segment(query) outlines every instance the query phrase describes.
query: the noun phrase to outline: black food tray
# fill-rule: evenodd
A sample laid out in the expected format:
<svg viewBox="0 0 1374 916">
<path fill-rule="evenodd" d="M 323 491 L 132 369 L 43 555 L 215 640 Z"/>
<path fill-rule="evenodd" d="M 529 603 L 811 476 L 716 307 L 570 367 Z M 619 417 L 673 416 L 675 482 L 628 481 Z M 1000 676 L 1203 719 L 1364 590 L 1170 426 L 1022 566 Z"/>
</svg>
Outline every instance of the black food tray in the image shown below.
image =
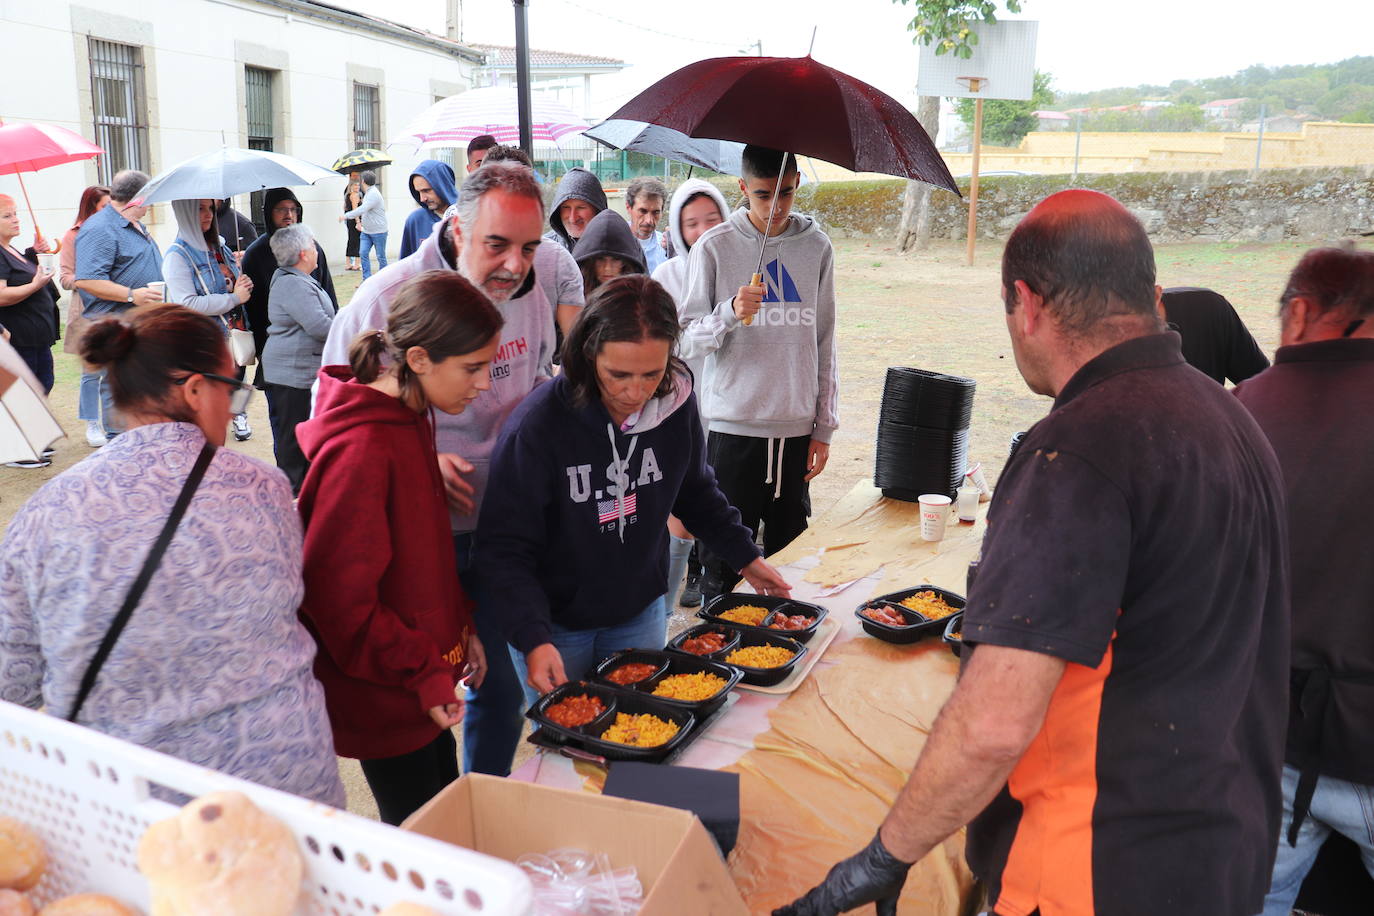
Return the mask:
<svg viewBox="0 0 1374 916">
<path fill-rule="evenodd" d="M 657 759 L 638 761 L 661 765 L 670 765 L 678 761 L 695 740 L 703 735 L 718 719 L 726 714 L 738 699 L 738 694 L 726 694 L 725 701 L 713 711 L 698 717 L 694 727 L 684 740 L 674 745 L 673 749 Z M 595 763 L 610 763 L 610 759 L 594 752 L 583 750 L 580 744 L 576 744 L 559 734 L 543 728 L 534 730 L 525 740 L 536 747 L 560 752 L 575 758 L 587 759 Z"/>
<path fill-rule="evenodd" d="M 712 712 L 720 707 L 743 675 L 739 668 L 692 655 L 662 650 L 626 649 L 609 656 L 596 666 L 592 675 L 592 680 L 615 690 L 646 695 L 655 701 L 695 712 L 699 718 Z M 700 701 L 681 700 L 653 695 L 653 691 L 660 681 L 671 675 L 709 673 L 725 679 L 726 684 L 713 698 Z M 645 663 L 657 665 L 659 670 L 650 677 L 630 685 L 618 685 L 605 677 L 623 664 Z"/>
<path fill-rule="evenodd" d="M 777 632 L 751 627 L 742 627 L 723 622 L 701 624 L 684 631 L 668 643 L 667 650 L 693 658 L 705 658 L 742 672 L 744 683 L 760 686 L 772 686 L 786 679 L 808 651 L 806 646 Z M 778 646 L 789 649 L 794 653 L 792 658 L 785 664 L 776 668 L 759 668 L 729 663 L 724 660 L 735 649 L 756 646 Z M 729 639 L 724 650 L 705 656 L 695 656 L 679 648 L 683 642 L 705 632 L 714 630 L 723 632 L 735 638 Z"/>
<path fill-rule="evenodd" d="M 967 600 L 962 596 L 937 586 L 924 585 L 879 596 L 859 606 L 854 612 L 865 631 L 878 639 L 897 644 L 909 644 L 927 636 L 943 634 L 950 620 L 961 617 Z M 947 603 L 959 609 L 957 613 L 947 617 L 931 620 L 901 605 L 902 600 L 922 591 L 931 591 L 942 597 Z M 882 623 L 866 616 L 862 611 L 875 607 L 888 607 L 900 614 L 908 623 L 900 627 Z"/>
<path fill-rule="evenodd" d="M 947 624 L 943 632 L 942 639 L 956 657 L 960 657 L 962 652 L 962 623 L 963 611 L 950 616 L 947 620 Z"/>
<path fill-rule="evenodd" d="M 574 747 L 609 760 L 634 760 L 658 763 L 687 741 L 692 733 L 697 720 L 691 711 L 640 693 L 587 682 L 569 682 L 544 695 L 525 714 L 555 743 Z M 639 748 L 602 740 L 599 736 L 612 725 L 617 712 L 632 714 L 650 714 L 679 725 L 679 731 L 664 744 L 650 748 Z M 571 695 L 586 695 L 599 697 L 608 709 L 586 725 L 569 728 L 559 725 L 547 717 L 545 709 Z"/>
<path fill-rule="evenodd" d="M 806 644 L 813 637 L 819 625 L 828 616 L 828 610 L 819 605 L 778 597 L 731 593 L 718 596 L 696 613 L 698 617 L 709 622 L 717 622 L 740 630 L 782 635 Z M 720 614 L 733 608 L 748 605 L 765 607 L 770 613 L 764 620 L 763 626 L 752 626 L 719 619 Z M 771 629 L 768 624 L 778 612 L 787 616 L 801 615 L 811 618 L 810 624 L 802 630 Z"/>
</svg>

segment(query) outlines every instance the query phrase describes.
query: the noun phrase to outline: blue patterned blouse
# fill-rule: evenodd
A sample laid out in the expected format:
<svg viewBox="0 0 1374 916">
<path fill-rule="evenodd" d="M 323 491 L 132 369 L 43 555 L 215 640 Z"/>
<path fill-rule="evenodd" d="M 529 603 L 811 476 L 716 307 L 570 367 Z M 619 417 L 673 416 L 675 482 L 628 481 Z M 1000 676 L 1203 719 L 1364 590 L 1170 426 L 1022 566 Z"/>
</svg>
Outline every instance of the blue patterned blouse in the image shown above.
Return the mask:
<svg viewBox="0 0 1374 916">
<path fill-rule="evenodd" d="M 278 470 L 233 450 L 218 450 L 159 567 L 99 675 L 79 717 L 80 724 L 188 761 L 342 808 L 345 800 L 321 689 L 311 671 L 316 645 L 296 616 L 302 597 L 302 534 L 286 479 Z M 43 486 L 13 518 L 0 549 L 0 698 L 64 717 L 74 700 L 83 673 L 142 566 L 205 440 L 193 423 L 162 423 L 135 427 Z"/>
</svg>

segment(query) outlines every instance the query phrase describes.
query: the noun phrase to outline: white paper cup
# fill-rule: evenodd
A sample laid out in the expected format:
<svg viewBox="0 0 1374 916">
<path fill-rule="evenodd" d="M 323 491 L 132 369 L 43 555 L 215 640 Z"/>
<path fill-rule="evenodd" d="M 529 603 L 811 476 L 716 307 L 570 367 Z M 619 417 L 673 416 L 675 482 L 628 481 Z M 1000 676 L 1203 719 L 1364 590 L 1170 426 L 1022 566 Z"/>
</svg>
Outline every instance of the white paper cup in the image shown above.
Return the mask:
<svg viewBox="0 0 1374 916">
<path fill-rule="evenodd" d="M 148 289 L 159 294 L 163 301 L 166 301 L 166 283 L 162 281 L 154 281 L 147 284 Z"/>
<path fill-rule="evenodd" d="M 958 518 L 962 522 L 976 522 L 981 493 L 979 488 L 971 484 L 960 488 L 958 492 L 957 507 Z"/>
<path fill-rule="evenodd" d="M 39 266 L 50 273 L 56 274 L 57 255 L 50 253 L 40 253 L 38 257 Z"/>
<path fill-rule="evenodd" d="M 948 496 L 937 494 L 926 494 L 919 497 L 919 502 L 921 518 L 921 536 L 923 540 L 933 542 L 941 540 L 945 533 L 952 501 Z"/>
<path fill-rule="evenodd" d="M 991 499 L 991 491 L 986 481 L 981 463 L 975 463 L 966 473 L 966 481 L 971 485 L 976 487 L 980 492 L 980 502 L 986 502 Z"/>
</svg>

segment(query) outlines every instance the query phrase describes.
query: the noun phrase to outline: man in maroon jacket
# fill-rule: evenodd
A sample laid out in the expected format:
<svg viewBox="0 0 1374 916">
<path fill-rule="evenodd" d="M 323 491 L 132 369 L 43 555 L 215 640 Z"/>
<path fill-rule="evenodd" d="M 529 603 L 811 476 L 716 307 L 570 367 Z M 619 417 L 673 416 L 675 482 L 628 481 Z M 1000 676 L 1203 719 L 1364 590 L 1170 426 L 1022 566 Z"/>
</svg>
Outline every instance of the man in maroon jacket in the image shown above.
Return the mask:
<svg viewBox="0 0 1374 916">
<path fill-rule="evenodd" d="M 1374 510 L 1374 477 L 1368 470 L 1374 451 L 1374 411 L 1369 408 L 1374 386 L 1374 253 L 1325 248 L 1308 252 L 1294 269 L 1281 299 L 1281 343 L 1273 367 L 1238 386 L 1235 392 L 1269 438 L 1282 468 L 1289 517 L 1292 621 L 1291 687 L 1283 785 L 1283 819 L 1275 867 L 1263 914 L 1288 914 L 1321 846 L 1333 830 L 1358 843 L 1367 869 L 1374 869 L 1374 626 Z"/>
</svg>

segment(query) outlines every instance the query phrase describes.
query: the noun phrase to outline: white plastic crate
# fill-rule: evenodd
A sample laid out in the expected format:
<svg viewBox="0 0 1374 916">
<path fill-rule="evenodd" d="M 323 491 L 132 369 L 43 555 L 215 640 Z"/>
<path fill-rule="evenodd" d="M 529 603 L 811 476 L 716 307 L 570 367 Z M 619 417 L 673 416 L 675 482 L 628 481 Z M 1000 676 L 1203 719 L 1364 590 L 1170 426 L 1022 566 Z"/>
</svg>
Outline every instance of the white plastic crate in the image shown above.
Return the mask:
<svg viewBox="0 0 1374 916">
<path fill-rule="evenodd" d="M 51 862 L 42 882 L 29 894 L 39 906 L 69 894 L 88 892 L 108 894 L 149 911 L 149 887 L 136 866 L 136 846 L 150 823 L 172 816 L 179 807 L 150 795 L 150 787 L 161 786 L 192 797 L 223 790 L 240 791 L 295 832 L 305 864 L 300 913 L 315 916 L 365 916 L 401 900 L 423 904 L 447 916 L 521 916 L 533 910 L 533 892 L 527 877 L 512 863 L 405 831 L 198 766 L 0 700 L 0 813 L 23 821 L 43 839 Z"/>
</svg>

